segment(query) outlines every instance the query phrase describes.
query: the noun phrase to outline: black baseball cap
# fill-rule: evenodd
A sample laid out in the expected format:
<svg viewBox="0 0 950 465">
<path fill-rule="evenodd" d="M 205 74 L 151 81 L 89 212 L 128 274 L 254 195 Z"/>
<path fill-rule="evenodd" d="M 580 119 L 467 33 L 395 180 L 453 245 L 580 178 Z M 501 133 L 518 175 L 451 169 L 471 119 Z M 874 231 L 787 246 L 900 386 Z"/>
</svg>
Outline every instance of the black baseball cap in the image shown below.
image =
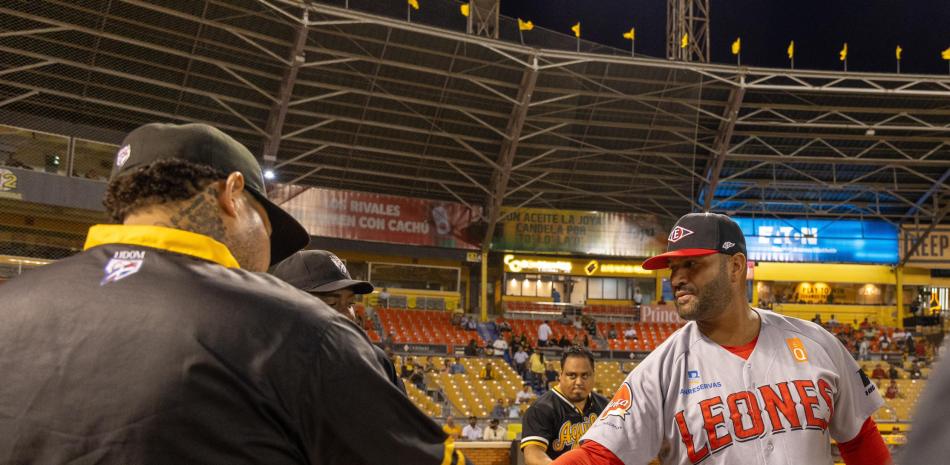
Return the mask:
<svg viewBox="0 0 950 465">
<path fill-rule="evenodd" d="M 314 293 L 331 292 L 346 288 L 350 288 L 355 294 L 369 294 L 375 289 L 369 282 L 352 279 L 344 263 L 333 253 L 323 250 L 303 250 L 295 253 L 283 261 L 271 268 L 270 273 L 275 276 L 301 290 Z"/>
<path fill-rule="evenodd" d="M 151 123 L 136 128 L 125 137 L 119 149 L 110 179 L 115 179 L 158 160 L 175 158 L 194 163 L 206 165 L 225 173 L 239 172 L 244 176 L 245 187 L 264 208 L 272 227 L 270 242 L 272 265 L 281 261 L 309 244 L 310 236 L 304 227 L 288 213 L 267 198 L 262 171 L 256 159 L 246 147 L 220 130 L 205 124 L 186 124 L 180 125 L 157 123 Z"/>
<path fill-rule="evenodd" d="M 743 233 L 738 225 L 732 219 L 725 215 L 714 213 L 691 213 L 681 217 L 671 231 L 668 240 L 667 252 L 650 258 L 643 262 L 642 267 L 648 270 L 660 269 L 669 267 L 669 259 L 675 257 L 690 257 L 710 255 L 718 253 L 733 255 L 740 253 L 746 254 L 746 245 Z"/>
</svg>

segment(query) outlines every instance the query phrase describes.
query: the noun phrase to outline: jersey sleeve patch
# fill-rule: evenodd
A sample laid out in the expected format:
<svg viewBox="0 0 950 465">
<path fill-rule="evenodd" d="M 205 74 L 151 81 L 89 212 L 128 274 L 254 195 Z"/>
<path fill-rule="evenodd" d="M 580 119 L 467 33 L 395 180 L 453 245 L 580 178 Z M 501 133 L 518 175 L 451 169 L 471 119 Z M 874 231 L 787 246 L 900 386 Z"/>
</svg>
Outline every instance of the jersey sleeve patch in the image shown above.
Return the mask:
<svg viewBox="0 0 950 465">
<path fill-rule="evenodd" d="M 632 406 L 632 395 L 630 387 L 628 383 L 624 382 L 618 390 L 613 398 L 608 404 L 601 415 L 600 419 L 605 419 L 610 416 L 616 416 L 623 420 L 630 410 Z"/>
</svg>

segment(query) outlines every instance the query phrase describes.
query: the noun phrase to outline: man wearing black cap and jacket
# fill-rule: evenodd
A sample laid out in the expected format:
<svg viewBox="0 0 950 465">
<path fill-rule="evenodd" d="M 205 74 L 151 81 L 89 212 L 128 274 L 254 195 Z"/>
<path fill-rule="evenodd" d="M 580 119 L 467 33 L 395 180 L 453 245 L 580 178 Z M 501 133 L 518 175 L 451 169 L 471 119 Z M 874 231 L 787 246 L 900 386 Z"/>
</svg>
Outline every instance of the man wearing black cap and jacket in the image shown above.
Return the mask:
<svg viewBox="0 0 950 465">
<path fill-rule="evenodd" d="M 689 322 L 668 338 L 628 375 L 611 401 L 583 436 L 581 447 L 558 457 L 555 465 L 621 465 L 647 464 L 659 455 L 662 463 L 693 464 L 833 463 L 829 439 L 835 438 L 845 464 L 890 464 L 890 456 L 871 416 L 884 401 L 844 346 L 833 335 L 814 323 L 750 307 L 747 300 L 747 266 L 745 238 L 738 225 L 724 214 L 694 213 L 680 217 L 669 236 L 668 251 L 643 262 L 644 269 L 669 268 L 678 315 Z"/>
<path fill-rule="evenodd" d="M 370 282 L 352 279 L 344 263 L 333 253 L 323 250 L 306 250 L 295 253 L 280 263 L 271 268 L 270 273 L 288 283 L 318 298 L 339 313 L 355 323 L 357 319 L 353 306 L 355 296 L 372 293 L 374 288 Z M 401 379 L 398 375 L 392 362 L 384 350 L 373 344 L 375 355 L 391 382 L 405 393 L 405 388 Z"/>
<path fill-rule="evenodd" d="M 291 216 L 267 200 L 259 164 L 244 146 L 210 125 L 147 124 L 129 133 L 118 152 L 104 203 L 118 224 L 92 226 L 82 253 L 24 274 L 0 287 L 0 461 L 6 463 L 205 464 L 330 464 L 354 455 L 369 463 L 457 464 L 465 459 L 444 443 L 444 434 L 418 419 L 418 410 L 387 380 L 364 333 L 327 306 L 270 275 L 259 273 L 308 244 L 309 235 Z M 397 415 L 414 427 L 379 423 L 378 410 Z"/>
</svg>

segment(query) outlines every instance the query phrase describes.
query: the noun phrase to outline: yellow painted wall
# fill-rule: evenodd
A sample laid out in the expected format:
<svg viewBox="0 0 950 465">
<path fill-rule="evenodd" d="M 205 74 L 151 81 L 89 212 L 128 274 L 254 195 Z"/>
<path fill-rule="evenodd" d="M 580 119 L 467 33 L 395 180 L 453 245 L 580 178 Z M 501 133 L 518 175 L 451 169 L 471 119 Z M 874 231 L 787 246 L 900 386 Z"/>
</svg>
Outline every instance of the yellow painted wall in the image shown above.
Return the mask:
<svg viewBox="0 0 950 465">
<path fill-rule="evenodd" d="M 866 317 L 872 322 L 876 322 L 888 326 L 897 326 L 897 318 L 893 315 L 896 311 L 896 306 L 837 305 L 805 304 L 783 304 L 777 303 L 773 305 L 773 310 L 782 314 L 810 321 L 816 314 L 820 314 L 823 322 L 830 321 L 832 313 L 840 323 L 852 323 L 855 319 L 860 323 Z"/>
<path fill-rule="evenodd" d="M 805 281 L 812 282 L 817 281 L 835 283 L 861 283 L 896 284 L 896 276 L 889 266 L 881 265 L 827 264 L 797 263 L 778 263 L 758 262 L 755 268 L 754 275 L 755 281 Z"/>
<path fill-rule="evenodd" d="M 903 270 L 903 285 L 931 285 L 933 279 L 941 279 L 941 278 L 931 278 L 929 269 L 911 268 L 905 268 Z M 949 278 L 942 278 L 945 279 Z"/>
</svg>

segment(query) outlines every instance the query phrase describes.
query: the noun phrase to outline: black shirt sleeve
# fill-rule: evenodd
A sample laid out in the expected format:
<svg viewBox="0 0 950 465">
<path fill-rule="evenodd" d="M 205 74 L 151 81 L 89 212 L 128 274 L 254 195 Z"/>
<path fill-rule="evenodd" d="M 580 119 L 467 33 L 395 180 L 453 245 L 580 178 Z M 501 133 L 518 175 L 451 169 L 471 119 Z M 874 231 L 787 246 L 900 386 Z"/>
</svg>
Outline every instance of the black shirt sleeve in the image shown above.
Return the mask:
<svg viewBox="0 0 950 465">
<path fill-rule="evenodd" d="M 321 339 L 318 356 L 321 372 L 317 374 L 318 381 L 314 386 L 313 397 L 322 417 L 333 423 L 332 428 L 340 441 L 354 451 L 367 463 L 397 463 L 462 465 L 462 455 L 445 443 L 447 436 L 439 426 L 422 412 L 392 383 L 379 363 L 368 339 L 354 328 L 338 323 L 329 327 Z M 327 447 L 322 444 L 313 444 L 314 448 Z"/>
<path fill-rule="evenodd" d="M 550 403 L 539 400 L 526 411 L 523 420 L 521 447 L 522 449 L 527 446 L 532 444 L 541 446 L 547 451 L 552 441 L 556 439 L 557 429 L 557 419 Z"/>
</svg>

